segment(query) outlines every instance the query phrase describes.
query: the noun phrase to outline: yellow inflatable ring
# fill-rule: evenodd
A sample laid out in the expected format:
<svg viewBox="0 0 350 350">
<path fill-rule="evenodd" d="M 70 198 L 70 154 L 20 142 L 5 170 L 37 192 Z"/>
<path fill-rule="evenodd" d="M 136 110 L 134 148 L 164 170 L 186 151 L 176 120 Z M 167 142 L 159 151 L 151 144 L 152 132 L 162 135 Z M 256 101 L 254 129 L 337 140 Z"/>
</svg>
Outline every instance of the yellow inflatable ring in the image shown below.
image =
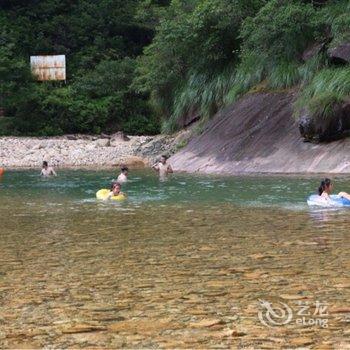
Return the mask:
<svg viewBox="0 0 350 350">
<path fill-rule="evenodd" d="M 102 189 L 98 191 L 97 190 L 96 197 L 97 199 L 102 200 L 107 200 L 110 193 L 110 190 L 106 189 Z M 126 196 L 123 194 L 118 194 L 120 195 L 110 197 L 109 199 L 117 201 L 122 201 L 126 199 Z"/>
</svg>

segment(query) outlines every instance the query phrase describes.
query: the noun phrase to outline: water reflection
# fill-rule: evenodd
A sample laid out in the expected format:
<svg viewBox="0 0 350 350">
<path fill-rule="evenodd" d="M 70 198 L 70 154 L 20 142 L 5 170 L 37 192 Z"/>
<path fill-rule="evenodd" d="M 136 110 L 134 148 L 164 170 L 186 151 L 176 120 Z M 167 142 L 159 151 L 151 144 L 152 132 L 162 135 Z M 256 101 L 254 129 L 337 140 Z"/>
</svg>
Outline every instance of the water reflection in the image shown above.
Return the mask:
<svg viewBox="0 0 350 350">
<path fill-rule="evenodd" d="M 323 227 L 324 225 L 322 224 L 325 224 L 333 220 L 334 220 L 335 216 L 339 213 L 339 209 L 331 208 L 310 208 L 308 212 L 310 216 L 318 227 Z"/>
<path fill-rule="evenodd" d="M 331 227 L 335 229 L 338 223 L 342 222 L 348 218 L 349 212 L 349 208 L 309 208 L 308 212 L 316 227 L 320 228 L 325 227 Z"/>
</svg>

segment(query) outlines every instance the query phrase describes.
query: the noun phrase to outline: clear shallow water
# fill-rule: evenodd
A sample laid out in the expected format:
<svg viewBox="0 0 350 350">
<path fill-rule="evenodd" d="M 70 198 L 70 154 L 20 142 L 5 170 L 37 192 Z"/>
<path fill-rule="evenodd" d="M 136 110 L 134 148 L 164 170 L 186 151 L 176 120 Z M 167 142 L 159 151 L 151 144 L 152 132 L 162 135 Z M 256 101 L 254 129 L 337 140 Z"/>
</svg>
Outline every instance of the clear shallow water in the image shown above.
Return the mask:
<svg viewBox="0 0 350 350">
<path fill-rule="evenodd" d="M 146 203 L 155 203 L 163 205 L 174 204 L 207 203 L 211 205 L 221 205 L 227 203 L 243 206 L 274 207 L 301 209 L 306 209 L 306 197 L 315 191 L 321 177 L 275 176 L 245 176 L 227 177 L 191 175 L 185 174 L 175 174 L 168 181 L 162 182 L 150 171 L 134 171 L 130 177 L 130 182 L 123 187 L 123 191 L 128 193 L 129 199 L 123 206 L 129 207 L 136 206 Z M 42 178 L 38 176 L 38 171 L 18 171 L 8 172 L 0 181 L 0 195 L 2 200 L 7 198 L 16 199 L 20 198 L 25 201 L 55 205 L 68 201 L 73 205 L 86 202 L 95 202 L 95 192 L 101 188 L 109 188 L 111 180 L 117 176 L 114 171 L 106 171 L 62 170 L 57 178 Z M 335 192 L 342 190 L 350 190 L 350 177 L 342 176 L 334 178 L 336 186 Z"/>
<path fill-rule="evenodd" d="M 160 182 L 152 172 L 134 171 L 124 189 L 130 198 L 124 203 L 103 203 L 95 200 L 95 191 L 109 185 L 114 173 L 110 171 L 61 171 L 57 178 L 42 179 L 33 171 L 8 172 L 0 181 L 0 347 L 32 347 L 175 348 L 233 347 L 238 348 L 276 348 L 290 346 L 344 348 L 349 342 L 350 301 L 349 254 L 350 242 L 348 210 L 313 210 L 306 206 L 305 199 L 319 183 L 319 177 L 276 176 L 246 177 L 213 177 L 176 174 L 167 182 Z M 313 326 L 298 326 L 294 321 L 282 327 L 273 327 L 274 333 L 259 321 L 258 315 L 260 299 L 287 302 L 296 314 L 298 302 L 306 302 L 313 307 L 317 301 L 328 302 L 328 328 Z M 335 179 L 336 191 L 350 190 L 350 178 L 340 177 Z"/>
</svg>

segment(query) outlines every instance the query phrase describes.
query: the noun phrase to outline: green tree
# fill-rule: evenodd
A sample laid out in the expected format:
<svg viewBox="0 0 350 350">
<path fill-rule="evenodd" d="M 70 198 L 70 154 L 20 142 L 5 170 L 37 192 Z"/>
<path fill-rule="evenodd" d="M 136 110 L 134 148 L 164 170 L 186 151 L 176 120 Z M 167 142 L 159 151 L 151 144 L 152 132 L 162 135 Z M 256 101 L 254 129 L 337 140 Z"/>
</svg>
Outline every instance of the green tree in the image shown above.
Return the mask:
<svg viewBox="0 0 350 350">
<path fill-rule="evenodd" d="M 198 101 L 207 99 L 198 95 L 209 94 L 198 83 L 190 84 L 196 80 L 209 83 L 218 76 L 225 77 L 230 83 L 230 75 L 225 73 L 237 63 L 241 42 L 239 36 L 240 26 L 244 18 L 253 14 L 266 2 L 257 0 L 240 1 L 224 0 L 195 0 L 189 1 L 173 0 L 167 11 L 166 17 L 161 20 L 155 37 L 151 45 L 146 48 L 143 56 L 139 63 L 138 74 L 135 84 L 140 91 L 146 91 L 150 92 L 154 104 L 159 113 L 168 117 L 173 116 L 176 120 L 178 111 L 188 109 L 187 103 L 180 97 L 191 95 Z M 220 90 L 222 84 L 208 84 L 213 87 L 218 85 Z M 220 94 L 219 91 L 212 91 L 213 96 Z M 192 89 L 191 93 L 186 94 L 185 89 Z M 192 91 L 195 86 L 199 87 L 198 91 Z"/>
<path fill-rule="evenodd" d="M 154 30 L 151 23 L 144 23 L 137 18 L 143 0 L 85 0 L 69 1 L 45 0 L 11 1 L 3 0 L 0 7 L 1 41 L 0 55 L 1 65 L 1 102 L 7 116 L 13 119 L 13 131 L 25 134 L 59 134 L 67 132 L 89 132 L 114 131 L 118 128 L 124 128 L 127 133 L 154 133 L 158 131 L 159 123 L 147 101 L 147 95 L 135 92 L 130 86 L 134 75 L 134 58 L 142 53 L 143 47 L 151 42 Z M 67 59 L 67 85 L 57 82 L 37 82 L 32 79 L 29 66 L 29 55 L 65 54 Z"/>
</svg>

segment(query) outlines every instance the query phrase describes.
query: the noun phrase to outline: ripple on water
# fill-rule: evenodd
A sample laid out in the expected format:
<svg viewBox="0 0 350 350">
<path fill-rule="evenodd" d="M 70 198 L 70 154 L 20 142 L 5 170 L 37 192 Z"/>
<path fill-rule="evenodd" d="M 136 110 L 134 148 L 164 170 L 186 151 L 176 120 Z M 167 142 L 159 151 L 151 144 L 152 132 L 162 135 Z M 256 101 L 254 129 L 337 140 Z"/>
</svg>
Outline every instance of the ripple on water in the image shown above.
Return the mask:
<svg viewBox="0 0 350 350">
<path fill-rule="evenodd" d="M 61 171 L 57 178 L 47 180 L 44 186 L 38 186 L 39 178 L 31 172 L 10 172 L 1 184 L 0 275 L 1 306 L 0 311 L 0 348 L 80 348 L 257 348 L 322 347 L 345 348 L 346 312 L 350 298 L 349 253 L 350 243 L 348 211 L 344 209 L 313 209 L 306 206 L 305 197 L 319 183 L 317 178 L 237 177 L 233 178 L 201 177 L 178 174 L 162 185 L 152 173 L 131 173 L 131 182 L 123 188 L 130 198 L 124 202 L 100 202 L 95 199 L 96 190 L 105 187 L 116 172 Z M 329 328 L 298 327 L 296 323 L 274 328 L 274 334 L 261 324 L 257 316 L 260 299 L 271 301 L 281 300 L 297 310 L 299 300 L 313 305 L 318 301 L 329 303 Z M 339 184 L 345 189 L 350 182 L 343 177 Z"/>
</svg>

